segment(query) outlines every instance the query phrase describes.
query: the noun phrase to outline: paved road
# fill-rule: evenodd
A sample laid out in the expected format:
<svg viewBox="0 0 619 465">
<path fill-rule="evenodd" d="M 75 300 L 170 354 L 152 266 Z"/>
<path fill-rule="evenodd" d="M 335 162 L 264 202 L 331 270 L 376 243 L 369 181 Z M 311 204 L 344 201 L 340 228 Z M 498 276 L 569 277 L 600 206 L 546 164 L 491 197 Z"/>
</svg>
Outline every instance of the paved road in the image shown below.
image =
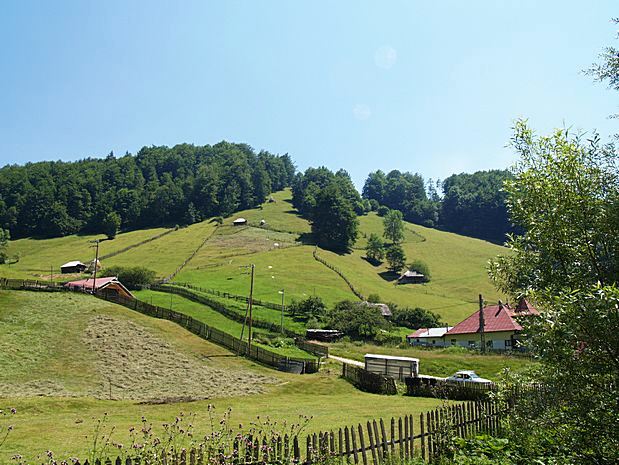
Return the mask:
<svg viewBox="0 0 619 465">
<path fill-rule="evenodd" d="M 365 368 L 365 364 L 364 363 L 359 361 L 333 355 L 329 354 L 329 358 L 333 359 L 342 363 L 345 363 Z"/>
</svg>

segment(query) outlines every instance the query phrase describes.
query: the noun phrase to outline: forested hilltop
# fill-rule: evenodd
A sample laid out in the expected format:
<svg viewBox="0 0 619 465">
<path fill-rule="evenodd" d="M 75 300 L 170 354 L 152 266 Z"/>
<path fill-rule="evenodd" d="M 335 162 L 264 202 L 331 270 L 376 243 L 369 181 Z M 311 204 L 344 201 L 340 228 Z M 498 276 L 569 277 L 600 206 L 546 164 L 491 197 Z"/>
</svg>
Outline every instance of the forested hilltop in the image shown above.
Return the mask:
<svg viewBox="0 0 619 465">
<path fill-rule="evenodd" d="M 504 181 L 512 179 L 512 174 L 507 170 L 497 170 L 479 171 L 472 174 L 464 173 L 452 175 L 443 181 L 424 180 L 420 174 L 394 170 L 386 174 L 379 170 L 369 174 L 363 189 L 363 197 L 378 205 L 401 211 L 405 220 L 429 227 L 437 228 L 502 244 L 506 239 L 506 233 L 516 232 L 514 226 L 510 223 L 505 201 L 506 195 L 502 188 Z"/>
<path fill-rule="evenodd" d="M 335 173 L 324 167 L 310 168 L 298 174 L 289 155 L 274 155 L 266 151 L 256 153 L 249 145 L 221 142 L 214 145 L 197 146 L 182 144 L 171 147 L 144 147 L 135 155 L 127 154 L 117 159 L 112 153 L 105 158 L 89 158 L 74 162 L 41 162 L 6 166 L 0 169 L 0 230 L 7 229 L 13 239 L 24 237 L 55 237 L 78 233 L 104 233 L 112 237 L 118 229 L 127 230 L 167 225 L 188 225 L 213 216 L 228 216 L 236 211 L 255 207 L 264 202 L 270 193 L 292 185 L 294 206 L 314 225 L 314 240 L 328 248 L 344 250 L 350 247 L 356 238 L 356 217 L 375 210 L 382 215 L 388 210 L 399 210 L 407 221 L 500 243 L 513 228 L 508 219 L 502 185 L 512 176 L 506 169 L 454 174 L 441 182 L 424 179 L 420 174 L 393 170 L 386 174 L 379 170 L 369 174 L 360 196 L 346 171 L 341 169 Z"/>
<path fill-rule="evenodd" d="M 208 217 L 229 215 L 235 211 L 254 207 L 264 202 L 270 193 L 290 185 L 295 173 L 295 168 L 288 154 L 280 156 L 264 151 L 256 153 L 249 145 L 221 142 L 215 145 L 198 146 L 183 144 L 172 147 L 144 147 L 135 156 L 128 154 L 117 159 L 112 153 L 103 159 L 90 158 L 74 162 L 47 162 L 29 163 L 23 166 L 9 165 L 0 169 L 0 228 L 9 229 L 12 238 L 31 236 L 44 237 L 62 236 L 79 232 L 104 233 L 111 228 L 134 229 L 163 225 L 190 224 Z"/>
</svg>

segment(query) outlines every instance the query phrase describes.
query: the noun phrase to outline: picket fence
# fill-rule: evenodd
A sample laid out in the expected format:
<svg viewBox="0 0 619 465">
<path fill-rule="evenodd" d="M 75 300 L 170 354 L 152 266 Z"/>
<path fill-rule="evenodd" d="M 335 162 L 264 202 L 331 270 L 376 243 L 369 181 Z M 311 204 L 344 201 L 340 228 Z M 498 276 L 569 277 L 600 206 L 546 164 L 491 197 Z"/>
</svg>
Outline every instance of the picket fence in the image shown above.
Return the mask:
<svg viewBox="0 0 619 465">
<path fill-rule="evenodd" d="M 232 465 L 301 464 L 305 465 L 329 463 L 375 465 L 387 465 L 395 460 L 404 461 L 418 456 L 427 463 L 431 463 L 448 453 L 452 438 L 457 437 L 465 438 L 484 433 L 497 436 L 501 434 L 501 421 L 509 412 L 508 406 L 496 402 L 480 401 L 444 406 L 415 416 L 409 415 L 397 418 L 372 420 L 332 431 L 312 433 L 301 439 L 297 436 L 279 435 L 256 437 L 238 435 L 226 441 L 219 442 L 215 450 L 211 447 L 198 446 L 178 452 L 166 451 L 157 460 L 141 459 L 126 457 L 94 461 L 95 465 L 143 465 L 150 464 L 183 465 L 228 464 Z M 87 460 L 76 464 L 89 465 Z"/>
</svg>

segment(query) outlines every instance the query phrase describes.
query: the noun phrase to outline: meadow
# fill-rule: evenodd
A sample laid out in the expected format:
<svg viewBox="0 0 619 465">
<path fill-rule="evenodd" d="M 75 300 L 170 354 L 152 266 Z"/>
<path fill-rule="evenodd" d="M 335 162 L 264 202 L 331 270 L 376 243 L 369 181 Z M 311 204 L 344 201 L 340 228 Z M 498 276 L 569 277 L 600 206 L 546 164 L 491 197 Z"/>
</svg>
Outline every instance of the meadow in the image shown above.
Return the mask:
<svg viewBox="0 0 619 465">
<path fill-rule="evenodd" d="M 10 336 L 0 339 L 0 363 L 4 368 L 0 373 L 0 408 L 17 408 L 17 415 L 11 419 L 14 429 L 0 453 L 0 464 L 16 453 L 31 461 L 40 460 L 46 449 L 50 449 L 59 457 L 85 457 L 92 445 L 92 436 L 97 419 L 107 418 L 108 424 L 116 426 L 115 440 L 128 443 L 130 426 L 138 426 L 143 415 L 160 431 L 162 423 L 172 421 L 180 412 L 195 413 L 197 432 L 205 433 L 209 421 L 209 404 L 214 404 L 218 416 L 231 407 L 233 424 L 240 423 L 247 426 L 258 417 L 290 422 L 299 421 L 299 415 L 312 416 L 307 431 L 316 431 L 343 426 L 373 418 L 415 414 L 437 406 L 439 400 L 374 395 L 361 392 L 339 377 L 340 365 L 329 362 L 319 374 L 301 376 L 274 371 L 248 361 L 193 335 L 174 323 L 147 317 L 122 307 L 79 294 L 45 294 L 17 291 L 0 291 L 0 331 Z"/>
</svg>

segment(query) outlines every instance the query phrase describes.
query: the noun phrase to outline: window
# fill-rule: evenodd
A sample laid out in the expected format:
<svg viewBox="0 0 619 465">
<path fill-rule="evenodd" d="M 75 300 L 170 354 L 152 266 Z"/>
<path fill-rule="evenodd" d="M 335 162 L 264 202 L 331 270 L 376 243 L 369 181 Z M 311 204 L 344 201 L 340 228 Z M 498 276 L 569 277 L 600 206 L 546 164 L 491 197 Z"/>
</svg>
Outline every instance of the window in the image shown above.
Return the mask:
<svg viewBox="0 0 619 465">
<path fill-rule="evenodd" d="M 434 340 L 432 340 L 432 344 L 434 345 L 436 341 Z"/>
<path fill-rule="evenodd" d="M 457 344 L 457 340 L 455 339 L 451 339 L 451 343 L 452 345 L 456 345 Z"/>
<path fill-rule="evenodd" d="M 486 347 L 492 348 L 493 346 L 493 341 L 491 340 L 487 341 L 486 342 Z"/>
<path fill-rule="evenodd" d="M 475 347 L 476 345 L 475 341 L 468 341 L 468 346 L 471 347 Z"/>
<path fill-rule="evenodd" d="M 511 339 L 507 339 L 509 340 L 505 340 L 505 347 L 507 348 L 511 348 L 512 344 L 511 343 Z"/>
</svg>

